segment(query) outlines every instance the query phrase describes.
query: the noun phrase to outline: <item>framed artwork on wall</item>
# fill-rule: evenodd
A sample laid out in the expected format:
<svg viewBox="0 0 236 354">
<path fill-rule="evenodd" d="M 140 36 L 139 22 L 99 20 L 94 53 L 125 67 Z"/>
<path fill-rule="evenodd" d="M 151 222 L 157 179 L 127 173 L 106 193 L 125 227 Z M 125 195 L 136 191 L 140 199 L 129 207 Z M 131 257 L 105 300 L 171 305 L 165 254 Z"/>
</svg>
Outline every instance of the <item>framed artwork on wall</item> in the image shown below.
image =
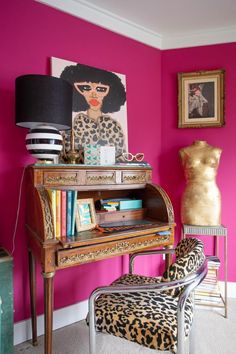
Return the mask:
<svg viewBox="0 0 236 354">
<path fill-rule="evenodd" d="M 221 127 L 225 125 L 224 108 L 225 93 L 224 90 L 224 70 L 215 70 L 211 71 L 202 71 L 187 73 L 178 73 L 178 99 L 179 113 L 178 128 L 190 128 L 213 127 Z"/>
<path fill-rule="evenodd" d="M 59 77 L 69 82 L 73 87 L 73 101 L 72 124 L 74 135 L 73 140 L 74 148 L 78 151 L 83 151 L 85 145 L 101 145 L 99 146 L 111 145 L 115 146 L 116 156 L 120 156 L 124 152 L 128 151 L 127 111 L 126 100 L 126 79 L 125 75 L 93 67 L 87 65 L 52 57 L 51 60 L 51 72 L 52 76 Z M 69 152 L 71 143 L 71 132 L 67 130 L 64 134 L 65 151 Z"/>
<path fill-rule="evenodd" d="M 76 228 L 78 232 L 81 231 L 89 230 L 93 229 L 96 225 L 96 216 L 94 202 L 92 198 L 87 198 L 89 199 L 78 199 L 77 202 L 77 207 L 75 221 L 76 219 Z"/>
</svg>

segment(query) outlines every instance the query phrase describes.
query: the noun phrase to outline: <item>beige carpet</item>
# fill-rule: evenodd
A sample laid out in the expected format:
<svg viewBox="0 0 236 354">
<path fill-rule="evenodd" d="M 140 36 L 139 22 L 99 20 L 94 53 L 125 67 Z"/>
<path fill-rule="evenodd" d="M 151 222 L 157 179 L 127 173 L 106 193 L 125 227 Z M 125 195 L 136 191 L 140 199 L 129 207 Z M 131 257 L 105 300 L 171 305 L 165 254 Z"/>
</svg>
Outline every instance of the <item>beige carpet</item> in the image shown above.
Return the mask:
<svg viewBox="0 0 236 354">
<path fill-rule="evenodd" d="M 196 321 L 196 354 L 236 354 L 236 299 L 230 299 L 229 304 L 229 315 L 227 320 L 220 313 L 215 310 L 197 310 L 195 319 Z M 53 354 L 89 354 L 88 341 L 88 328 L 84 320 L 78 323 L 65 327 L 54 332 L 53 341 Z M 166 353 L 168 352 L 158 352 L 127 341 L 123 339 L 117 338 L 110 335 L 97 334 L 97 354 L 143 354 Z M 43 354 L 43 337 L 39 337 L 39 345 L 33 348 L 30 342 L 20 344 L 14 348 L 14 354 Z"/>
</svg>

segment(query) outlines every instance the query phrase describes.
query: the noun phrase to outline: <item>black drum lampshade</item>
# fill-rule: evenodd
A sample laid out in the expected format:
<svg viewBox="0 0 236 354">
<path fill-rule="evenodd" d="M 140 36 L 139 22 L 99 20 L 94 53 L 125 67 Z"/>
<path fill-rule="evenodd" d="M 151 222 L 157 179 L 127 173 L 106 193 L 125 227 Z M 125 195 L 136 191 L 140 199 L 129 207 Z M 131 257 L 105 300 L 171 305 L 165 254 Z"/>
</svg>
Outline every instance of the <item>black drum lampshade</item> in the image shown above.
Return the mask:
<svg viewBox="0 0 236 354">
<path fill-rule="evenodd" d="M 60 78 L 44 75 L 24 75 L 16 78 L 15 85 L 15 115 L 16 125 L 31 129 L 26 137 L 26 147 L 30 154 L 39 160 L 50 161 L 55 161 L 55 159 L 60 153 L 62 149 L 62 137 L 59 130 L 66 130 L 71 128 L 72 120 L 72 86 L 67 82 Z"/>
</svg>

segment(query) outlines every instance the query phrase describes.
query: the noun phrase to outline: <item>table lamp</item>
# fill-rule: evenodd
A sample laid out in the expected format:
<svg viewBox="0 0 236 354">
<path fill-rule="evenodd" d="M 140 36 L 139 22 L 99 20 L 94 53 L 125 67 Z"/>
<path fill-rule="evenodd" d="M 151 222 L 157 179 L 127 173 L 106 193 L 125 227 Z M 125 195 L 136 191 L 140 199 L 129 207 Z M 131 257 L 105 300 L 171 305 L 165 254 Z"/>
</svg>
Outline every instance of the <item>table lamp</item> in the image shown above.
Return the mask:
<svg viewBox="0 0 236 354">
<path fill-rule="evenodd" d="M 30 74 L 17 77 L 15 83 L 15 118 L 17 126 L 23 127 L 31 129 L 26 136 L 26 148 L 31 155 L 41 161 L 50 162 L 55 162 L 62 149 L 63 140 L 59 130 L 66 130 L 71 128 L 72 120 L 72 86 L 67 82 L 62 79 L 51 76 Z"/>
</svg>

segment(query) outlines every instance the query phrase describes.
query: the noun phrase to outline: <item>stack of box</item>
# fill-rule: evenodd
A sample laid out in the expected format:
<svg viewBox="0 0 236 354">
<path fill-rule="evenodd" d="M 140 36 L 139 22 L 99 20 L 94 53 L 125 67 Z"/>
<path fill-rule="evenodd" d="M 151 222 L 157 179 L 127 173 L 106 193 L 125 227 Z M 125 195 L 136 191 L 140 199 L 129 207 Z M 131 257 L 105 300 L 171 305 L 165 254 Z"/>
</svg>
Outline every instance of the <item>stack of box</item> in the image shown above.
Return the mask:
<svg viewBox="0 0 236 354">
<path fill-rule="evenodd" d="M 84 147 L 84 164 L 89 165 L 111 165 L 115 164 L 115 146 L 100 146 L 99 144 L 95 145 L 89 144 Z"/>
</svg>

